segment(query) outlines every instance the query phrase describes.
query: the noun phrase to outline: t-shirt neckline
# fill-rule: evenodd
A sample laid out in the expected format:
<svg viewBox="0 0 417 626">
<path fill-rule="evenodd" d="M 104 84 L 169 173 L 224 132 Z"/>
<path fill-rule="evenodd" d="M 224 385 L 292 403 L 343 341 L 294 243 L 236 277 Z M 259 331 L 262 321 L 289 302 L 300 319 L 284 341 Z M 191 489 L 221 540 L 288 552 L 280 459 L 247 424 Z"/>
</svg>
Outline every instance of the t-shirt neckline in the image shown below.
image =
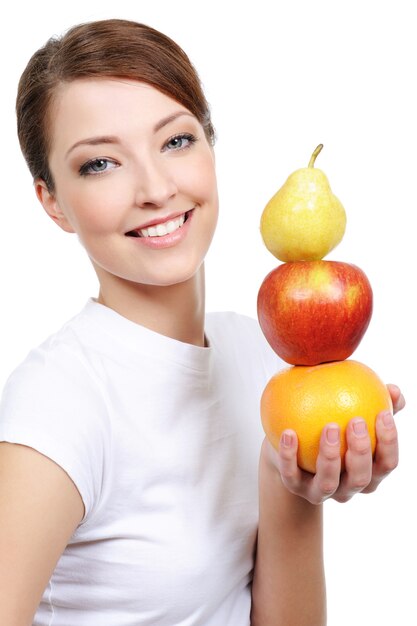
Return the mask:
<svg viewBox="0 0 417 626">
<path fill-rule="evenodd" d="M 105 334 L 110 342 L 108 345 L 109 351 L 113 352 L 117 344 L 121 347 L 122 345 L 132 353 L 141 356 L 145 355 L 167 359 L 196 370 L 206 370 L 209 366 L 213 349 L 210 337 L 205 331 L 207 347 L 196 346 L 159 333 L 128 319 L 122 315 L 91 297 L 86 304 L 81 312 L 81 318 L 95 331 L 89 336 L 92 342 L 96 336 L 101 350 L 106 349 L 106 344 L 98 335 Z"/>
</svg>

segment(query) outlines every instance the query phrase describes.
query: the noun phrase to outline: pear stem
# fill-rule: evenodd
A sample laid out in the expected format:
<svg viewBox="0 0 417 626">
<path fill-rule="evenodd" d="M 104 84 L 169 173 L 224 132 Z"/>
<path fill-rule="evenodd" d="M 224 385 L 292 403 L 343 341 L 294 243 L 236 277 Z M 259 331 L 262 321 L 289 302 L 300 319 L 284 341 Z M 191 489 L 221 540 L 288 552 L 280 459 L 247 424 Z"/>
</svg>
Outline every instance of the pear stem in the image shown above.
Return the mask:
<svg viewBox="0 0 417 626">
<path fill-rule="evenodd" d="M 317 157 L 321 151 L 323 147 L 323 144 L 319 144 L 314 151 L 309 162 L 308 167 L 313 169 L 315 161 Z"/>
</svg>

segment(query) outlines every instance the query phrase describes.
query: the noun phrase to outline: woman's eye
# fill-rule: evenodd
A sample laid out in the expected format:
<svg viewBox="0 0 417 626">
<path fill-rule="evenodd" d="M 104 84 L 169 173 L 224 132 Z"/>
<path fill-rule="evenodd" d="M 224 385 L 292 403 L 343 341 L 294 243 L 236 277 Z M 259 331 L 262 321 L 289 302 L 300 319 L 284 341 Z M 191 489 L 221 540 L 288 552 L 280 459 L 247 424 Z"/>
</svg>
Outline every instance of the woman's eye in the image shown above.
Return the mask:
<svg viewBox="0 0 417 626">
<path fill-rule="evenodd" d="M 174 151 L 183 149 L 189 147 L 197 141 L 196 137 L 188 133 L 177 135 L 169 139 L 165 145 L 165 149 L 170 151 Z"/>
<path fill-rule="evenodd" d="M 118 164 L 114 161 L 109 159 L 103 158 L 97 158 L 89 161 L 84 164 L 80 167 L 79 172 L 82 175 L 93 175 L 102 173 L 110 169 L 114 169 Z"/>
</svg>

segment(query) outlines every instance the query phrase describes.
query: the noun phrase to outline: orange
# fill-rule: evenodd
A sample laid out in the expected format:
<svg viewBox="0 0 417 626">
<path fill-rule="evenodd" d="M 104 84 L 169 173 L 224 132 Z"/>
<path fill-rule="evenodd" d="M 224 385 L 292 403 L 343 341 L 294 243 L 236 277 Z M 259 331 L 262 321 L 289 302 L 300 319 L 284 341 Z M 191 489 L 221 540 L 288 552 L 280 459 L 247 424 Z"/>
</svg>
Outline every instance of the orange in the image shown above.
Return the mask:
<svg viewBox="0 0 417 626">
<path fill-rule="evenodd" d="M 372 369 L 361 363 L 353 360 L 346 360 L 326 363 L 314 366 L 294 366 L 281 371 L 271 378 L 264 390 L 261 400 L 261 414 L 263 429 L 274 447 L 278 450 L 281 435 L 284 429 L 293 429 L 297 434 L 299 440 L 298 455 L 298 465 L 309 472 L 315 473 L 320 438 L 323 427 L 329 422 L 338 423 L 341 428 L 341 453 L 343 470 L 346 447 L 345 431 L 348 421 L 355 417 L 361 417 L 367 422 L 373 453 L 376 445 L 375 425 L 376 417 L 381 410 L 392 409 L 391 398 L 386 386 Z"/>
</svg>

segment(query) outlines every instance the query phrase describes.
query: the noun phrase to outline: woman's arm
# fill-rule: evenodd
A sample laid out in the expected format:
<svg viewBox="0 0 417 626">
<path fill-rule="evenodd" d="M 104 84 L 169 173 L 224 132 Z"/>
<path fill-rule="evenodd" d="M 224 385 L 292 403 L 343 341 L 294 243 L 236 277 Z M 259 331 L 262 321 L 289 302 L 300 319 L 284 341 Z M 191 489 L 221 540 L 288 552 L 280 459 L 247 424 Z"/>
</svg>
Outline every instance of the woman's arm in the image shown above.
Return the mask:
<svg viewBox="0 0 417 626">
<path fill-rule="evenodd" d="M 251 626 L 324 626 L 326 622 L 326 611 L 322 535 L 322 505 L 313 505 L 306 500 L 289 492 L 284 486 L 273 459 L 275 452 L 266 439 L 261 450 L 259 475 L 260 505 L 257 549 L 252 592 Z"/>
<path fill-rule="evenodd" d="M 83 516 L 84 509 L 81 497 L 74 484 L 64 470 L 47 457 L 26 446 L 0 442 L 0 623 L 9 626 L 30 626 L 44 590 L 59 558 L 73 533 Z"/>
<path fill-rule="evenodd" d="M 346 472 L 340 474 L 340 437 L 338 426 L 329 424 L 322 432 L 316 475 L 312 475 L 302 471 L 297 465 L 297 434 L 289 430 L 283 433 L 279 454 L 265 438 L 261 451 L 259 477 L 260 500 L 257 550 L 252 591 L 251 626 L 322 626 L 326 625 L 325 586 L 322 547 L 322 503 L 331 496 L 343 503 L 359 492 L 371 492 L 398 464 L 398 445 L 395 424 L 388 414 L 381 413 L 376 421 L 377 445 L 374 461 L 372 457 L 370 440 L 366 431 L 359 435 L 355 433 L 354 424 L 357 420 L 350 422 L 346 433 L 348 446 L 346 457 Z M 405 399 L 396 385 L 389 385 L 395 414 L 405 406 Z"/>
</svg>

